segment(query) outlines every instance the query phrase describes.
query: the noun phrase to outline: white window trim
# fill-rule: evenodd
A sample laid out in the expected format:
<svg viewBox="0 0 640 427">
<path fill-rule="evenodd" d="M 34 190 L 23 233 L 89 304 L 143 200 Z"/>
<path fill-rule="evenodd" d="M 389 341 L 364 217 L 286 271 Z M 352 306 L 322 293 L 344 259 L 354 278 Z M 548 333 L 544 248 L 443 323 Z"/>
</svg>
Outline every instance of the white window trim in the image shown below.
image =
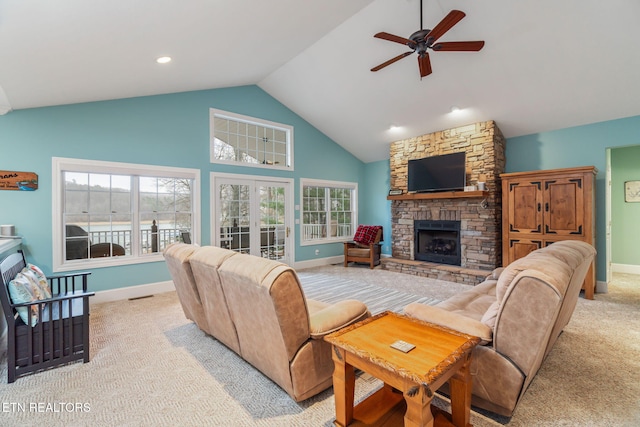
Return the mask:
<svg viewBox="0 0 640 427">
<path fill-rule="evenodd" d="M 300 246 L 311 246 L 321 244 L 327 244 L 344 242 L 353 240 L 353 236 L 345 237 L 327 238 L 311 240 L 303 240 L 304 233 L 302 229 L 304 226 L 303 218 L 304 210 L 304 187 L 307 186 L 326 187 L 339 188 L 345 188 L 353 190 L 353 198 L 352 202 L 355 206 L 352 210 L 352 222 L 354 229 L 357 225 L 358 213 L 358 184 L 355 182 L 347 182 L 326 180 L 322 180 L 305 178 L 301 178 L 300 181 L 300 228 L 299 232 L 300 238 Z"/>
<path fill-rule="evenodd" d="M 67 261 L 63 259 L 64 249 L 64 237 L 62 231 L 62 208 L 64 204 L 64 186 L 61 178 L 62 172 L 68 170 L 76 172 L 120 174 L 131 175 L 142 175 L 158 177 L 193 179 L 193 204 L 194 210 L 192 218 L 192 242 L 199 245 L 201 219 L 200 180 L 200 170 L 196 169 L 125 163 L 90 160 L 52 157 L 52 236 L 53 272 L 59 272 L 83 269 L 107 267 L 163 261 L 162 253 L 139 255 L 134 254 L 126 257 L 110 257 L 96 260 L 88 259 Z"/>
<path fill-rule="evenodd" d="M 270 121 L 211 108 L 210 111 L 210 163 L 224 164 L 244 167 L 259 168 L 274 170 L 294 171 L 294 128 L 289 125 Z M 265 165 L 258 163 L 248 163 L 235 161 L 216 159 L 213 155 L 214 127 L 213 125 L 215 116 L 247 123 L 266 126 L 280 129 L 288 133 L 287 154 L 287 162 L 289 166 L 285 165 Z"/>
</svg>

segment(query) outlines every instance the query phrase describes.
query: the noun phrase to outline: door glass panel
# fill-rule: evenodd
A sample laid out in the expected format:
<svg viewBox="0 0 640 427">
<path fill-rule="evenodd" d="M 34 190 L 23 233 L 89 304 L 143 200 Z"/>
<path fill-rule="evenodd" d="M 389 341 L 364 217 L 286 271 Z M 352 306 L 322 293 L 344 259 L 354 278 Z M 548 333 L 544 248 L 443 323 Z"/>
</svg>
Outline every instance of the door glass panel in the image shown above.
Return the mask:
<svg viewBox="0 0 640 427">
<path fill-rule="evenodd" d="M 262 257 L 277 260 L 283 259 L 285 255 L 285 239 L 286 235 L 285 216 L 285 189 L 283 186 L 259 185 L 260 234 L 260 252 Z"/>
<path fill-rule="evenodd" d="M 250 185 L 226 184 L 219 185 L 219 198 L 220 202 L 219 211 L 220 237 L 220 246 L 232 250 L 243 253 L 250 253 Z"/>
</svg>

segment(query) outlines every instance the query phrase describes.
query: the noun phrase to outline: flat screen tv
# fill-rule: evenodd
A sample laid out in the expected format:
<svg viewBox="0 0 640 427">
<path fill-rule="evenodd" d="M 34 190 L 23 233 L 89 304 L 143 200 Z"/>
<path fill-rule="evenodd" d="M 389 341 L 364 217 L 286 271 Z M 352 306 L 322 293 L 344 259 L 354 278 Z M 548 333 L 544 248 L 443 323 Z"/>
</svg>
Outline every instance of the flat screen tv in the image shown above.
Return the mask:
<svg viewBox="0 0 640 427">
<path fill-rule="evenodd" d="M 448 191 L 463 190 L 466 184 L 465 152 L 459 152 L 450 154 L 427 157 L 408 161 L 408 192 L 427 192 Z"/>
</svg>

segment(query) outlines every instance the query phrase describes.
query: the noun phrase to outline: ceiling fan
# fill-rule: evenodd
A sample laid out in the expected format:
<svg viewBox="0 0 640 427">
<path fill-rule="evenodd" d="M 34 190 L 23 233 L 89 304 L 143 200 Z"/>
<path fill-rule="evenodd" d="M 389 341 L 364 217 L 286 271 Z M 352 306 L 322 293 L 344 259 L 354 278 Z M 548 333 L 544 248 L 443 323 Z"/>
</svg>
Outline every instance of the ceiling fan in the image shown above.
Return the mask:
<svg viewBox="0 0 640 427">
<path fill-rule="evenodd" d="M 423 29 L 422 18 L 422 0 L 420 1 L 420 29 L 412 34 L 408 39 L 384 32 L 380 32 L 374 35 L 374 37 L 406 45 L 412 50 L 395 57 L 371 69 L 374 72 L 394 63 L 399 60 L 414 53 L 418 53 L 418 63 L 421 78 L 427 76 L 432 73 L 432 69 L 428 51 L 429 48 L 435 51 L 480 51 L 484 45 L 484 41 L 475 41 L 435 42 L 462 19 L 466 16 L 464 12 L 457 10 L 453 10 L 432 29 Z"/>
</svg>

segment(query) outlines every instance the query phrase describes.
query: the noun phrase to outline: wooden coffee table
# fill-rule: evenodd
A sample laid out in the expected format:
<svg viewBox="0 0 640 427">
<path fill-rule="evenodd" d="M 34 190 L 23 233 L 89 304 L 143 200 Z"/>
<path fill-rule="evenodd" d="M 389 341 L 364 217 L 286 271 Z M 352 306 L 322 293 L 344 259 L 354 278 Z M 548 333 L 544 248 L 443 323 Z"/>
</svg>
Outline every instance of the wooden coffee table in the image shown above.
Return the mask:
<svg viewBox="0 0 640 427">
<path fill-rule="evenodd" d="M 440 425 L 469 426 L 472 379 L 469 370 L 473 348 L 480 342 L 478 338 L 391 312 L 385 312 L 329 335 L 325 339 L 332 344 L 335 367 L 333 378 L 336 412 L 335 424 L 339 426 L 384 426 L 401 425 L 414 427 Z M 355 367 L 383 381 L 385 385 L 354 408 Z M 433 393 L 446 382 L 450 382 L 452 415 L 431 406 Z M 399 340 L 415 345 L 413 349 L 405 353 L 390 346 Z"/>
</svg>

